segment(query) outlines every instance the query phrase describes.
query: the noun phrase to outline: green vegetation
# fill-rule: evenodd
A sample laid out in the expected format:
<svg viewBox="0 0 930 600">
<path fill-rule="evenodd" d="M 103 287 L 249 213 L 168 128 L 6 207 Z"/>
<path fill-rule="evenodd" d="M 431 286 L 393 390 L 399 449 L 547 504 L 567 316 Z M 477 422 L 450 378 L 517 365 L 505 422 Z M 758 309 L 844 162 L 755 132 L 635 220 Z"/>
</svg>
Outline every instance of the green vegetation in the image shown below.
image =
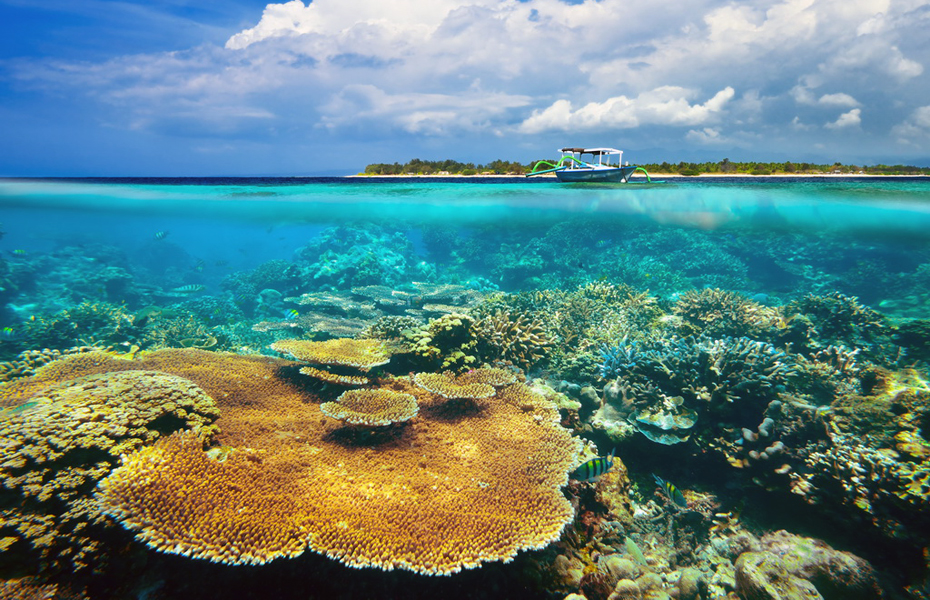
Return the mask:
<svg viewBox="0 0 930 600">
<path fill-rule="evenodd" d="M 732 162 L 726 158 L 718 162 L 704 162 L 700 163 L 682 162 L 675 164 L 666 162 L 639 164 L 651 173 L 667 173 L 694 176 L 706 173 L 713 174 L 742 174 L 763 175 L 784 174 L 797 175 L 820 174 L 913 175 L 930 175 L 930 168 L 902 165 L 883 165 L 865 166 L 845 165 L 838 162 L 831 164 L 817 164 L 802 162 Z M 463 163 L 455 160 L 429 161 L 414 159 L 403 164 L 396 162 L 392 164 L 383 163 L 369 164 L 362 174 L 371 176 L 386 175 L 521 175 L 531 172 L 537 160 L 527 164 L 498 160 L 485 164 Z M 558 159 L 546 159 L 554 163 Z"/>
<path fill-rule="evenodd" d="M 404 164 L 396 163 L 391 164 L 381 163 L 367 165 L 364 175 L 439 175 L 446 174 L 450 175 L 503 174 L 521 175 L 531 171 L 534 162 L 528 165 L 500 160 L 496 160 L 484 165 L 469 163 L 464 163 L 453 160 L 435 161 L 425 161 L 418 159 L 414 159 Z"/>
<path fill-rule="evenodd" d="M 640 165 L 650 172 L 663 173 L 677 173 L 683 175 L 698 175 L 703 173 L 720 174 L 743 174 L 762 175 L 785 174 L 793 175 L 818 174 L 857 174 L 880 175 L 930 175 L 930 168 L 901 165 L 883 165 L 867 166 L 845 165 L 838 162 L 831 164 L 818 164 L 803 162 L 732 162 L 726 158 L 719 162 L 688 163 L 684 162 L 673 164 L 666 162 Z"/>
</svg>

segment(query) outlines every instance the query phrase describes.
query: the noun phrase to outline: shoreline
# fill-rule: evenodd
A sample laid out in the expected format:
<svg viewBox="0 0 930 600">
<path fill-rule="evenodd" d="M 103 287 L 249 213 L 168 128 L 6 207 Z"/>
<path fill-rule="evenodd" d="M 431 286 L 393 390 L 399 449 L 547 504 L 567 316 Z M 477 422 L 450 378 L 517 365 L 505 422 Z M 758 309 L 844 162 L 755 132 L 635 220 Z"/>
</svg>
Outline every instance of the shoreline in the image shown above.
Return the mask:
<svg viewBox="0 0 930 600">
<path fill-rule="evenodd" d="M 759 175 L 747 173 L 734 173 L 730 174 L 718 173 L 703 173 L 696 175 L 683 175 L 679 173 L 658 173 L 649 173 L 650 178 L 681 178 L 685 179 L 706 178 L 885 178 L 908 177 L 906 178 L 926 177 L 930 176 L 923 174 L 906 175 L 902 174 L 885 174 L 851 173 L 846 174 L 824 173 L 795 174 L 781 173 L 775 173 L 767 175 Z M 346 178 L 405 178 L 410 179 L 425 178 L 451 178 L 474 179 L 505 178 L 528 178 L 524 175 L 512 174 L 479 174 L 473 175 L 451 174 L 386 174 L 380 175 L 355 174 L 342 176 Z M 553 173 L 534 176 L 534 178 L 556 179 L 556 175 Z M 635 180 L 644 180 L 643 175 L 639 174 L 631 179 Z"/>
</svg>

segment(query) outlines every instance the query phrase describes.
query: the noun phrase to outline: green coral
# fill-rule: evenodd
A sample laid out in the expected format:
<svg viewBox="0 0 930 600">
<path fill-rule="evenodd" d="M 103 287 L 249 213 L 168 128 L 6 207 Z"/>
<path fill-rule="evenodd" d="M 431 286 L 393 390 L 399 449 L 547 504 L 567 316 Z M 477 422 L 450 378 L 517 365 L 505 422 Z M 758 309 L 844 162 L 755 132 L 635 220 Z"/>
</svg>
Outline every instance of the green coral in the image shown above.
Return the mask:
<svg viewBox="0 0 930 600">
<path fill-rule="evenodd" d="M 433 320 L 413 330 L 408 330 L 404 334 L 412 353 L 425 360 L 428 365 L 445 369 L 460 370 L 477 365 L 477 339 L 474 333 L 475 322 L 473 318 L 464 314 L 452 313 Z"/>
</svg>

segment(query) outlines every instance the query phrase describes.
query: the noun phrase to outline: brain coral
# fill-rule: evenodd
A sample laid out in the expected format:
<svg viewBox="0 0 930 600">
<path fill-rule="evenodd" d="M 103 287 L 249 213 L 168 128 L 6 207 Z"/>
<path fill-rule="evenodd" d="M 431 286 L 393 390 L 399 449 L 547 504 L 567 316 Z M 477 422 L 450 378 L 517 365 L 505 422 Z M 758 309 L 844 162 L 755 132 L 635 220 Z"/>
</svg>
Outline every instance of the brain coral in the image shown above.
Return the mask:
<svg viewBox="0 0 930 600">
<path fill-rule="evenodd" d="M 559 425 L 558 410 L 520 382 L 497 390 L 497 400 L 478 411 L 436 411 L 447 401 L 399 377 L 383 386 L 416 397 L 421 409 L 419 418 L 378 444 L 354 444 L 331 434 L 342 425 L 326 419 L 303 385 L 279 374 L 293 362 L 265 357 L 247 357 L 189 349 L 174 349 L 140 354 L 132 361 L 67 357 L 56 372 L 137 368 L 156 369 L 188 378 L 216 399 L 221 411 L 219 441 L 230 449 L 223 462 L 213 461 L 189 435 L 170 436 L 130 455 L 99 488 L 99 498 L 108 511 L 154 549 L 235 564 L 264 562 L 278 556 L 292 556 L 307 548 L 355 567 L 399 568 L 430 575 L 448 574 L 486 562 L 511 559 L 519 550 L 542 547 L 558 538 L 564 525 L 572 519 L 573 509 L 561 492 L 581 444 Z"/>
<path fill-rule="evenodd" d="M 326 415 L 351 425 L 358 425 L 370 427 L 385 426 L 400 422 L 408 421 L 417 415 L 418 409 L 415 397 L 409 394 L 405 394 L 383 389 L 349 390 L 343 393 L 333 402 L 326 402 L 320 405 L 320 410 Z"/>
<path fill-rule="evenodd" d="M 1 514 L 6 547 L 22 542 L 31 548 L 47 566 L 79 568 L 89 566 L 99 558 L 99 532 L 92 528 L 103 519 L 91 495 L 98 481 L 116 465 L 120 456 L 179 428 L 189 427 L 195 436 L 205 438 L 216 432 L 212 422 L 219 414 L 212 399 L 187 379 L 164 373 L 141 370 L 128 371 L 89 375 L 46 386 L 17 406 L 5 409 L 0 424 L 0 485 L 19 497 L 14 508 L 7 508 Z"/>
</svg>

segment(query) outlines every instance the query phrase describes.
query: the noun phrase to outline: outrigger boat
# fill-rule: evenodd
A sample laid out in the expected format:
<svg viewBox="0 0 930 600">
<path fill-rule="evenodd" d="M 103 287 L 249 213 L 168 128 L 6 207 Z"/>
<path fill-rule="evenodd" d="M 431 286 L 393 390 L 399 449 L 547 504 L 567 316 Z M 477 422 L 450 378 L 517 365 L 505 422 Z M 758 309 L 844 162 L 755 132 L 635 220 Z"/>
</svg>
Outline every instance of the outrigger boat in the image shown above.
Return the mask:
<svg viewBox="0 0 930 600">
<path fill-rule="evenodd" d="M 525 176 L 530 177 L 554 172 L 560 182 L 592 182 L 627 183 L 635 171 L 639 170 L 646 174 L 647 181 L 651 181 L 647 172 L 642 168 L 635 165 L 622 165 L 622 151 L 612 148 L 582 148 L 566 147 L 559 150 L 562 155 L 558 162 L 554 164 L 547 161 L 538 161 L 532 171 Z M 585 160 L 585 155 L 591 155 L 591 160 Z"/>
</svg>

